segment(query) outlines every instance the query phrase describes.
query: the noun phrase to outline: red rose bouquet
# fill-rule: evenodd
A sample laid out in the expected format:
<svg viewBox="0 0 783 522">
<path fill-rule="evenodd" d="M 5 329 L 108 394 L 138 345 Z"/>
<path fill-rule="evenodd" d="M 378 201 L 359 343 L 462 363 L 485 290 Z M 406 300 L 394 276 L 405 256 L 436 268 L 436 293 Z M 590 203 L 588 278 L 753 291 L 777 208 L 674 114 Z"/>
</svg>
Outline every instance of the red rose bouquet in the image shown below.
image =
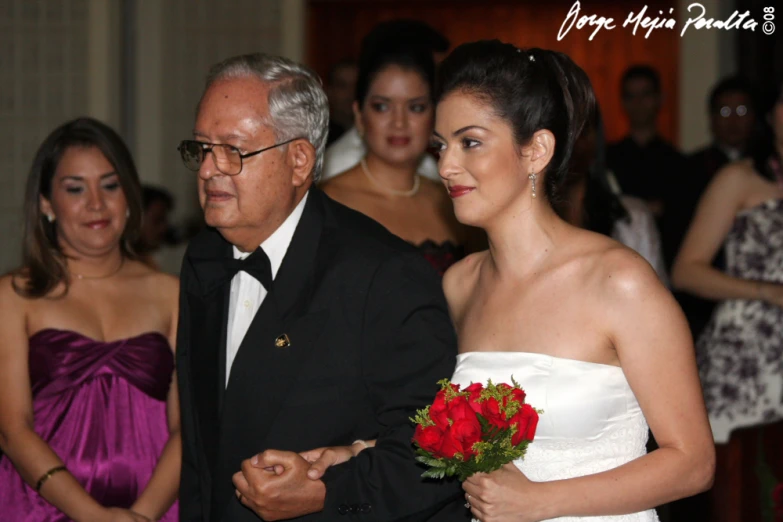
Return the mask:
<svg viewBox="0 0 783 522">
<path fill-rule="evenodd" d="M 462 390 L 447 379 L 440 381 L 441 389 L 436 395 L 433 404 L 418 412 L 412 420 L 416 425 L 413 442 L 417 448 L 417 460 L 431 467 L 422 476 L 430 478 L 442 478 L 456 475 L 463 481 L 473 474 L 479 472 L 491 472 L 514 460 L 524 457 L 528 445 L 534 438 L 540 412 L 525 402 L 525 393 L 512 378 L 512 386 L 504 383 L 495 385 L 489 380 L 486 387 L 480 383 L 474 383 Z"/>
</svg>

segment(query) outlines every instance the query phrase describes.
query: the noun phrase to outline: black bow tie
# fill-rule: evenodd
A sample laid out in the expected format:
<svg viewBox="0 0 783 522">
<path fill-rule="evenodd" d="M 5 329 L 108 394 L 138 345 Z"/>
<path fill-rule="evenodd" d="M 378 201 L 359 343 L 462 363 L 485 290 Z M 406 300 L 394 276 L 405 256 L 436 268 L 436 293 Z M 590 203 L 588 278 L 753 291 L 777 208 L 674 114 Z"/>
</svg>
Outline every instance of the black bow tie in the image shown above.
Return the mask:
<svg viewBox="0 0 783 522">
<path fill-rule="evenodd" d="M 240 271 L 245 271 L 259 281 L 267 291 L 271 291 L 272 281 L 272 273 L 270 260 L 262 248 L 258 247 L 251 255 L 244 259 L 235 259 L 231 257 L 226 257 L 214 259 L 194 259 L 194 267 L 206 293 L 210 292 L 230 281 Z"/>
</svg>

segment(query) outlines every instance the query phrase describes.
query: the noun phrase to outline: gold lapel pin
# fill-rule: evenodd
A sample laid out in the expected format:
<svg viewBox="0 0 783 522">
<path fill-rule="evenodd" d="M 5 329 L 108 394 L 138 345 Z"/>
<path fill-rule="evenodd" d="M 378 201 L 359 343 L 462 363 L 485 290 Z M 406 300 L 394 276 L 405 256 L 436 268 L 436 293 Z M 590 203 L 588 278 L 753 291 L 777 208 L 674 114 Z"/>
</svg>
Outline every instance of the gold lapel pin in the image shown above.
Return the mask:
<svg viewBox="0 0 783 522">
<path fill-rule="evenodd" d="M 279 348 L 289 347 L 291 343 L 289 338 L 286 334 L 282 334 L 275 339 L 275 346 Z"/>
</svg>

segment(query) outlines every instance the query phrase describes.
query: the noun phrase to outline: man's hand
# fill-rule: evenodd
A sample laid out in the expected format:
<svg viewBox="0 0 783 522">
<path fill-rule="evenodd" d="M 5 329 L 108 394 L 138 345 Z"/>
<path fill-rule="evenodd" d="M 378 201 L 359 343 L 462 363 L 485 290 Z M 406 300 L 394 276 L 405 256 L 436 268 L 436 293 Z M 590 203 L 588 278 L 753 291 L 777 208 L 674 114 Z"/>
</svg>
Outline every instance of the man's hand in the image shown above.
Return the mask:
<svg viewBox="0 0 783 522">
<path fill-rule="evenodd" d="M 275 521 L 293 518 L 320 511 L 324 508 L 326 488 L 322 481 L 308 478 L 307 473 L 311 464 L 295 452 L 268 450 L 242 462 L 242 472 L 237 472 L 233 477 L 236 493 L 242 504 L 249 508 L 266 521 Z"/>
</svg>

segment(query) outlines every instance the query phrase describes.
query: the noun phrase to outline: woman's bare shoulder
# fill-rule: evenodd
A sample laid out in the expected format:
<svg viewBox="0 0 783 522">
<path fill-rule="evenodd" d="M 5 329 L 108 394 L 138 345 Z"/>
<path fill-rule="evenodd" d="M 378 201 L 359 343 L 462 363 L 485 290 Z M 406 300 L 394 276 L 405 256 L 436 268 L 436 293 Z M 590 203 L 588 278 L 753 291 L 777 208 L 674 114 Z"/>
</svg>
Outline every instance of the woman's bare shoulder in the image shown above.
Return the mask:
<svg viewBox="0 0 783 522">
<path fill-rule="evenodd" d="M 357 191 L 357 179 L 358 169 L 355 167 L 328 179 L 320 184 L 319 188 L 331 198 L 341 202 L 346 198 L 351 198 Z"/>
<path fill-rule="evenodd" d="M 164 272 L 156 271 L 151 277 L 156 285 L 160 285 L 161 289 L 166 293 L 170 295 L 178 295 L 179 291 L 180 282 L 177 276 Z"/>
<path fill-rule="evenodd" d="M 24 322 L 30 309 L 31 304 L 33 300 L 25 297 L 19 293 L 26 287 L 28 280 L 23 272 L 17 271 L 0 276 L 0 317 L 3 317 L 4 324 L 15 322 L 14 318 Z"/>
<path fill-rule="evenodd" d="M 128 261 L 128 276 L 135 285 L 143 286 L 145 293 L 150 293 L 160 295 L 164 297 L 176 297 L 179 293 L 179 278 L 175 276 L 158 270 L 138 261 Z"/>
<path fill-rule="evenodd" d="M 28 279 L 23 272 L 17 270 L 0 276 L 0 300 L 6 301 L 10 300 L 14 300 L 16 301 L 24 299 L 17 291 L 17 289 L 24 289 L 28 282 Z"/>
<path fill-rule="evenodd" d="M 759 177 L 751 160 L 747 159 L 743 159 L 728 164 L 719 170 L 715 175 L 711 184 L 717 186 L 735 186 L 739 184 L 745 184 Z"/>
<path fill-rule="evenodd" d="M 668 291 L 654 270 L 644 257 L 635 251 L 613 240 L 609 240 L 602 249 L 596 252 L 589 279 L 590 283 L 585 286 L 597 295 L 614 302 L 627 300 L 648 299 Z"/>
<path fill-rule="evenodd" d="M 453 264 L 444 274 L 442 283 L 445 296 L 452 310 L 461 309 L 463 303 L 472 293 L 478 281 L 478 277 L 482 266 L 489 256 L 489 251 L 487 250 L 470 254 L 461 260 Z"/>
<path fill-rule="evenodd" d="M 481 266 L 489 256 L 489 250 L 472 253 L 455 263 L 448 269 L 444 275 L 444 284 L 455 282 L 465 277 L 470 276 L 476 277 Z"/>
<path fill-rule="evenodd" d="M 569 237 L 565 238 L 568 249 L 559 264 L 566 268 L 566 272 L 576 279 L 573 283 L 593 298 L 603 294 L 615 287 L 624 287 L 635 282 L 644 281 L 659 283 L 659 279 L 647 261 L 638 253 L 612 238 L 602 234 L 582 229 L 574 228 Z"/>
</svg>

